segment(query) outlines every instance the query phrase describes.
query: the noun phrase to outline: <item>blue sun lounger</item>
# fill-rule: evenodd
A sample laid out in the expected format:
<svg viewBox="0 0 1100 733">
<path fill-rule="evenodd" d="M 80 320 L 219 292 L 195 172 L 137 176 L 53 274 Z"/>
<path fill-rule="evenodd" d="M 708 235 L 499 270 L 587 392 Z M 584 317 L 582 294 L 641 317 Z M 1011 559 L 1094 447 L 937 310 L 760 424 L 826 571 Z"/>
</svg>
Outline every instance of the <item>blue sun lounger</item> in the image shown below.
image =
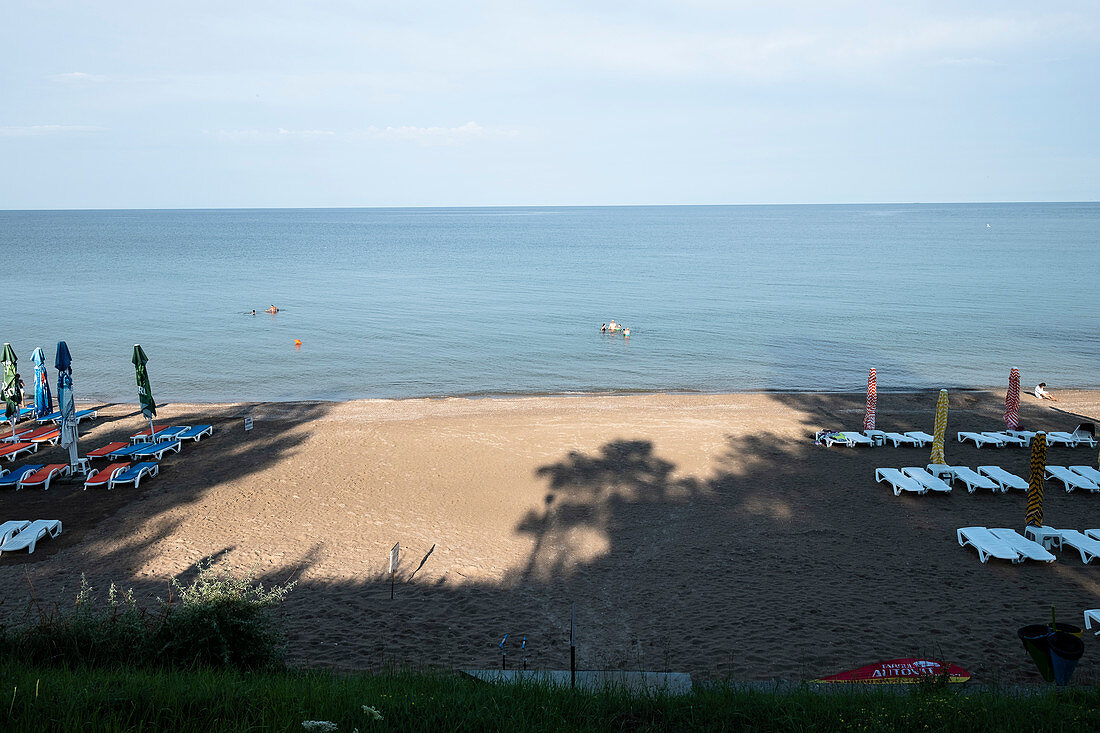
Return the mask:
<svg viewBox="0 0 1100 733">
<path fill-rule="evenodd" d="M 147 430 L 141 432 L 131 436 L 131 442 L 136 443 L 156 443 L 168 440 L 173 440 L 178 435 L 188 430 L 190 426 L 173 426 L 156 431 L 151 437 Z"/>
<path fill-rule="evenodd" d="M 0 476 L 0 487 L 17 486 L 19 482 L 25 475 L 29 475 L 43 468 L 45 464 L 38 464 L 34 465 L 25 465 L 15 469 L 11 472 Z"/>
<path fill-rule="evenodd" d="M 176 440 L 184 441 L 185 440 L 193 440 L 196 442 L 200 441 L 202 437 L 212 435 L 214 428 L 210 425 L 198 425 L 178 434 L 174 436 Z"/>
<path fill-rule="evenodd" d="M 83 418 L 94 419 L 97 417 L 97 409 L 86 409 L 75 412 L 75 418 L 78 424 Z M 46 416 L 36 419 L 40 423 L 51 421 L 60 423 L 62 416 L 61 411 L 57 411 Z"/>
<path fill-rule="evenodd" d="M 119 449 L 108 454 L 106 459 L 114 461 L 121 458 L 123 459 L 127 459 L 135 452 L 148 445 L 144 443 L 135 443 Z"/>
<path fill-rule="evenodd" d="M 109 482 L 109 490 L 120 484 L 133 483 L 135 488 L 138 488 L 141 479 L 146 476 L 150 477 L 155 476 L 159 473 L 159 464 L 152 462 L 142 462 L 136 464 L 125 470 L 115 475 Z"/>
<path fill-rule="evenodd" d="M 138 444 L 138 450 L 132 451 L 127 457 L 132 460 L 146 458 L 153 458 L 160 461 L 165 453 L 171 451 L 179 453 L 182 445 L 179 440 L 172 440 L 152 444 L 148 443 L 142 444 Z"/>
</svg>

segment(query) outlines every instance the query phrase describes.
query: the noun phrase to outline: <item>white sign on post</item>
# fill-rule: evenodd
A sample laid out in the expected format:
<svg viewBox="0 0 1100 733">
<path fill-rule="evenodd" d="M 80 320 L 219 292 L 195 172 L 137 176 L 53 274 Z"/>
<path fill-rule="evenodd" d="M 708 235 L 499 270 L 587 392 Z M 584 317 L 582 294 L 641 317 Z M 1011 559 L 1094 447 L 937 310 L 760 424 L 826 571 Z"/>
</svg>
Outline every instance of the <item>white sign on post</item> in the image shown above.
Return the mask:
<svg viewBox="0 0 1100 733">
<path fill-rule="evenodd" d="M 244 417 L 244 429 L 246 432 L 253 429 L 253 417 Z"/>
<path fill-rule="evenodd" d="M 400 545 L 397 542 L 391 549 L 389 563 L 389 571 L 391 574 L 395 573 L 396 567 L 398 566 L 399 560 Z"/>
</svg>

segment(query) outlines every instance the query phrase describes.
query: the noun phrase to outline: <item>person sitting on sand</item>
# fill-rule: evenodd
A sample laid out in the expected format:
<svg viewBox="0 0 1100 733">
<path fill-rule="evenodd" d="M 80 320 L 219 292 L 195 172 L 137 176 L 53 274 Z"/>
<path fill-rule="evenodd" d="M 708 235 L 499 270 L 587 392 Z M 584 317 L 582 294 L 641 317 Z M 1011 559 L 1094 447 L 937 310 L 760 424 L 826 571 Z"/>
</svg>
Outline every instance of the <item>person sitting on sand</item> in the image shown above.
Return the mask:
<svg viewBox="0 0 1100 733">
<path fill-rule="evenodd" d="M 267 313 L 277 313 L 279 310 L 273 303 L 269 308 L 264 311 Z"/>
<path fill-rule="evenodd" d="M 1052 394 L 1045 389 L 1046 385 L 1046 382 L 1040 382 L 1035 388 L 1034 393 L 1037 398 L 1053 401 L 1058 401 Z"/>
</svg>

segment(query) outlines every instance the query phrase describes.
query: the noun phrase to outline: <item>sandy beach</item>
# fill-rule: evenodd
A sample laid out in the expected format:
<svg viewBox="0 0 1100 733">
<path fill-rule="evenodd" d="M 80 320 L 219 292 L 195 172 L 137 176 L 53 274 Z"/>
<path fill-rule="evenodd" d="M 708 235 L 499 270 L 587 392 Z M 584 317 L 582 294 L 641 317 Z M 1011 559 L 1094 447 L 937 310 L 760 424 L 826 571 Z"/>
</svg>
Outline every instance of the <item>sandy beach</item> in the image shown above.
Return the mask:
<svg viewBox="0 0 1100 733">
<path fill-rule="evenodd" d="M 83 574 L 103 593 L 112 581 L 146 601 L 167 595 L 170 577 L 188 578 L 203 557 L 270 582 L 297 581 L 284 606 L 291 664 L 370 670 L 392 662 L 455 668 L 500 666 L 497 644 L 510 633 L 509 667 L 520 663 L 517 639 L 526 635 L 530 668 L 567 668 L 570 602 L 576 601 L 579 667 L 688 671 L 697 678 L 806 680 L 883 659 L 924 655 L 956 662 L 984 681 L 1039 680 L 1016 638 L 1016 627 L 1048 620 L 1052 602 L 1062 620 L 1081 625 L 1081 610 L 1100 606 L 1100 572 L 1067 551 L 1054 564 L 979 563 L 974 551 L 957 546 L 954 530 L 968 525 L 1023 528 L 1024 493 L 900 496 L 874 481 L 874 468 L 925 465 L 929 449 L 819 447 L 812 443 L 814 430 L 861 427 L 864 396 L 853 394 L 779 394 L 592 396 L 163 406 L 158 424 L 214 424 L 215 435 L 164 459 L 159 478 L 109 492 L 56 483 L 47 490 L 4 491 L 2 519 L 60 518 L 66 531 L 31 554 L 6 552 L 0 559 L 0 611 L 21 618 L 30 604 L 70 606 Z M 955 431 L 1002 429 L 1003 390 L 952 393 L 946 456 L 950 465 L 999 465 L 1026 478 L 1028 450 L 961 447 Z M 1056 405 L 1022 397 L 1021 424 L 1030 429 L 1072 430 L 1079 421 L 1100 421 L 1100 391 L 1063 391 Z M 1077 529 L 1100 527 L 1100 497 L 1047 484 L 1046 524 Z M 878 395 L 879 428 L 932 431 L 935 393 Z M 143 423 L 135 405 L 110 405 L 81 427 L 81 452 L 140 431 Z M 1051 448 L 1048 463 L 1097 465 L 1096 449 Z M 403 551 L 391 601 L 388 549 L 398 541 Z M 62 448 L 51 448 L 14 465 L 64 461 Z M 1089 664 L 1077 676 L 1093 680 Z M 1086 658 L 1096 653 L 1087 635 Z"/>
</svg>

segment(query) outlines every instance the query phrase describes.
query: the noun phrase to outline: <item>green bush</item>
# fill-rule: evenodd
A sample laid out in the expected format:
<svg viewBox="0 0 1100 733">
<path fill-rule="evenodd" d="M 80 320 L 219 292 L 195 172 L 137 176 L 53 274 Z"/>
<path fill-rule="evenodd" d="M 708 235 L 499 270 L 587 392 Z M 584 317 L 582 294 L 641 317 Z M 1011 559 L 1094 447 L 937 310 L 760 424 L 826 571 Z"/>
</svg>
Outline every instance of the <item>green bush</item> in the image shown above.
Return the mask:
<svg viewBox="0 0 1100 733">
<path fill-rule="evenodd" d="M 121 594 L 112 583 L 105 604 L 99 603 L 83 576 L 74 609 L 70 613 L 41 612 L 33 622 L 0 627 L 0 654 L 8 658 L 32 659 L 39 663 L 99 667 L 138 667 L 161 666 L 173 668 L 212 667 L 251 669 L 279 666 L 285 650 L 285 638 L 273 613 L 294 583 L 266 588 L 251 577 L 235 578 L 228 571 L 219 573 L 208 563 L 200 563 L 195 579 L 186 586 L 173 579 L 168 600 L 158 599 L 160 608 L 154 614 L 138 607 L 131 590 Z"/>
</svg>

